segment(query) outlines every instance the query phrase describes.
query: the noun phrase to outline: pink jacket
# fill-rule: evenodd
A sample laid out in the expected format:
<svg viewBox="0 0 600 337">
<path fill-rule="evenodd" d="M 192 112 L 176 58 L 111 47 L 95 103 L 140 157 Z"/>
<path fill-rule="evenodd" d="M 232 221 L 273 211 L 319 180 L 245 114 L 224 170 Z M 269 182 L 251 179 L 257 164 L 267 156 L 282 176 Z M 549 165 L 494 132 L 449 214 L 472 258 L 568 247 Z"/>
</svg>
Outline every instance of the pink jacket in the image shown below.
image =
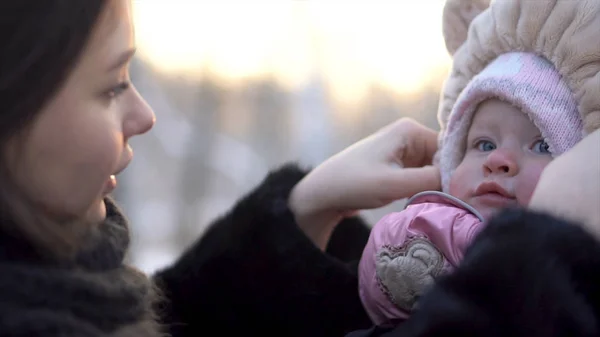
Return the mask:
<svg viewBox="0 0 600 337">
<path fill-rule="evenodd" d="M 431 191 L 417 194 L 408 201 L 405 210 L 384 216 L 373 228 L 359 265 L 359 293 L 365 309 L 375 324 L 382 325 L 398 318 L 406 318 L 415 305 L 419 296 L 434 280 L 440 274 L 452 270 L 462 260 L 464 251 L 482 226 L 483 219 L 479 213 L 470 206 L 456 198 L 441 192 Z"/>
</svg>

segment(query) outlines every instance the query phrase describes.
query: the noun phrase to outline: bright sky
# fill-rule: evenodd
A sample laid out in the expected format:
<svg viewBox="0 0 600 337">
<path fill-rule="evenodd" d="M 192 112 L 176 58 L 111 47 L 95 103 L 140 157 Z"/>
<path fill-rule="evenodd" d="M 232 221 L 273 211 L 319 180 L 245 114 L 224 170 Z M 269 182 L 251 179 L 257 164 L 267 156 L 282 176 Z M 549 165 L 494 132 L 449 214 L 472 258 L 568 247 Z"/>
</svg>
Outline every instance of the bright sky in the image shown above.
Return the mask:
<svg viewBox="0 0 600 337">
<path fill-rule="evenodd" d="M 314 72 L 321 72 L 339 98 L 359 96 L 370 83 L 378 83 L 403 93 L 419 90 L 432 73 L 446 70 L 450 59 L 444 46 L 441 30 L 441 16 L 444 0 L 366 0 L 362 1 L 306 0 L 135 0 L 136 34 L 140 55 L 160 69 L 173 73 L 182 73 L 193 76 L 209 68 L 212 73 L 231 80 L 266 74 L 273 74 L 288 86 L 302 85 Z"/>
</svg>

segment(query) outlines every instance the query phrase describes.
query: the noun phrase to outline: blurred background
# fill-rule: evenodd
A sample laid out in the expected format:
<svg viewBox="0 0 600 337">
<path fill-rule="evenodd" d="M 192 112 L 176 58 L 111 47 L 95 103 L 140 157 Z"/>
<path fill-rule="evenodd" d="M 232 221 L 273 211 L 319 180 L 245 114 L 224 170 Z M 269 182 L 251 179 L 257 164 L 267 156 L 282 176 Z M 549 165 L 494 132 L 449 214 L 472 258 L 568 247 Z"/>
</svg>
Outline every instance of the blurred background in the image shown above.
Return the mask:
<svg viewBox="0 0 600 337">
<path fill-rule="evenodd" d="M 444 1 L 360 0 L 347 1 L 311 0 L 136 0 L 134 6 L 138 53 L 131 67 L 132 80 L 140 92 L 154 108 L 157 118 L 156 127 L 146 136 L 132 139 L 136 159 L 123 174 L 116 195 L 129 217 L 134 231 L 130 261 L 146 272 L 152 272 L 171 262 L 201 234 L 210 222 L 225 212 L 242 196 L 258 184 L 270 170 L 288 161 L 295 161 L 306 167 L 316 166 L 330 156 L 400 117 L 409 116 L 437 129 L 436 111 L 442 82 L 449 70 L 450 60 L 443 42 L 441 17 Z M 402 200 L 381 209 L 362 212 L 372 224 L 387 212 L 402 210 Z"/>
</svg>

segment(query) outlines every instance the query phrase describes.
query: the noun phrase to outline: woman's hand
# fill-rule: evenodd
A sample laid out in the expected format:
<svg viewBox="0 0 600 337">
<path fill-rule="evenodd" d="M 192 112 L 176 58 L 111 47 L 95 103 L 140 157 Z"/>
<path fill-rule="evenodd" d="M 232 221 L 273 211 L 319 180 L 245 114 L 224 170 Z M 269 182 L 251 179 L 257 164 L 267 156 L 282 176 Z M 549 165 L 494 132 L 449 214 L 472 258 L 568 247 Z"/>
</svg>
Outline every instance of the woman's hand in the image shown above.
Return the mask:
<svg viewBox="0 0 600 337">
<path fill-rule="evenodd" d="M 403 118 L 383 128 L 332 157 L 310 172 L 292 191 L 289 202 L 292 210 L 300 227 L 320 248 L 324 250 L 335 226 L 342 218 L 363 209 L 379 208 L 399 199 L 406 198 L 425 190 L 437 190 L 441 189 L 438 169 L 432 166 L 432 159 L 437 149 L 437 132 L 407 118 Z"/>
<path fill-rule="evenodd" d="M 574 147 L 554 160 L 544 169 L 529 205 L 530 208 L 582 223 L 590 233 L 600 240 L 600 129 L 587 136 Z"/>
</svg>

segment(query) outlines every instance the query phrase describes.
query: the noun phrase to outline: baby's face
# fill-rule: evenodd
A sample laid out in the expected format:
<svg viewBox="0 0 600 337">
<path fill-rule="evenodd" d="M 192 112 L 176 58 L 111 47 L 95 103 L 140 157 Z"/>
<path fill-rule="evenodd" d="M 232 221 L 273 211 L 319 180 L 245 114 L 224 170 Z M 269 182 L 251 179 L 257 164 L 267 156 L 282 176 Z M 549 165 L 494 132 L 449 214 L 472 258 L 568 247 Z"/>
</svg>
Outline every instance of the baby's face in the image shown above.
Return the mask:
<svg viewBox="0 0 600 337">
<path fill-rule="evenodd" d="M 540 132 L 527 115 L 509 103 L 494 99 L 482 103 L 476 111 L 468 133 L 465 156 L 451 177 L 449 189 L 450 194 L 468 203 L 480 212 L 487 219 L 496 211 L 507 206 L 528 204 L 543 169 L 552 159 L 547 146 L 542 137 Z"/>
</svg>

